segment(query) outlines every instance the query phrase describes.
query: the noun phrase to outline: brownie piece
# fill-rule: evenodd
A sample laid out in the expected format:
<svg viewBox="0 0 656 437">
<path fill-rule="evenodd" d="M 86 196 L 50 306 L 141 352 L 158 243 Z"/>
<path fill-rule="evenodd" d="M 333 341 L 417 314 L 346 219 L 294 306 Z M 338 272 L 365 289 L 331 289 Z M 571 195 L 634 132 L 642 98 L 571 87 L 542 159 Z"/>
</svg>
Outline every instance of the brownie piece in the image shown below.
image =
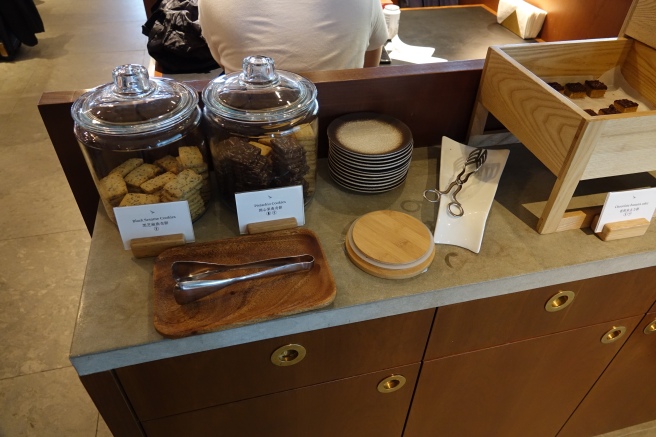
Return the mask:
<svg viewBox="0 0 656 437">
<path fill-rule="evenodd" d="M 305 150 L 295 137 L 291 136 L 277 137 L 272 139 L 271 144 L 271 158 L 275 175 L 272 183 L 276 186 L 284 186 L 303 185 L 304 189 L 304 195 L 307 196 L 306 192 L 308 185 L 304 178 L 310 169 L 307 163 Z"/>
<path fill-rule="evenodd" d="M 585 112 L 592 116 L 594 116 L 599 115 L 593 111 L 595 110 L 589 109 L 584 109 Z"/>
<path fill-rule="evenodd" d="M 560 83 L 556 82 L 548 82 L 547 84 L 555 90 L 562 94 L 563 94 L 565 89 L 564 88 Z"/>
<path fill-rule="evenodd" d="M 592 98 L 600 98 L 604 96 L 607 90 L 607 86 L 602 82 L 598 80 L 586 80 L 584 84 L 586 91 L 587 95 Z"/>
<path fill-rule="evenodd" d="M 635 102 L 628 99 L 620 99 L 614 101 L 613 105 L 617 111 L 622 112 L 620 113 L 636 112 L 639 105 Z"/>
<path fill-rule="evenodd" d="M 620 112 L 616 109 L 614 105 L 610 105 L 608 108 L 604 108 L 600 109 L 598 115 L 604 115 L 619 114 Z"/>
<path fill-rule="evenodd" d="M 215 169 L 220 188 L 223 193 L 228 195 L 228 199 L 234 201 L 233 194 L 237 192 L 259 190 L 270 187 L 273 175 L 271 163 L 267 157 L 261 155 L 260 150 L 244 139 L 237 137 L 231 137 L 214 145 L 215 155 Z"/>
<path fill-rule="evenodd" d="M 565 86 L 565 95 L 573 99 L 580 98 L 584 98 L 586 94 L 586 89 L 584 85 L 578 82 L 574 83 L 567 83 Z"/>
</svg>

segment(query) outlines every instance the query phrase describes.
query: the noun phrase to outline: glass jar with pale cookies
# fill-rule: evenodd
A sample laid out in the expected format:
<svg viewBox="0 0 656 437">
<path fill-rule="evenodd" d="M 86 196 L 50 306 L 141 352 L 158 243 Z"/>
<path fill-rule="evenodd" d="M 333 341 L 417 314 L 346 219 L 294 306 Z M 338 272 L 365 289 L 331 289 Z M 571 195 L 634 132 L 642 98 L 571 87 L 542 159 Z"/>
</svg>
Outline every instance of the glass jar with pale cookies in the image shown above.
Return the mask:
<svg viewBox="0 0 656 437">
<path fill-rule="evenodd" d="M 113 82 L 95 88 L 79 97 L 72 106 L 72 115 L 75 122 L 74 130 L 109 218 L 115 223 L 114 208 L 177 201 L 187 201 L 192 221 L 197 219 L 206 211 L 211 195 L 208 153 L 201 127 L 201 112 L 196 91 L 184 83 L 164 78 L 150 78 L 146 69 L 140 65 L 130 64 L 117 67 L 113 72 Z"/>
</svg>

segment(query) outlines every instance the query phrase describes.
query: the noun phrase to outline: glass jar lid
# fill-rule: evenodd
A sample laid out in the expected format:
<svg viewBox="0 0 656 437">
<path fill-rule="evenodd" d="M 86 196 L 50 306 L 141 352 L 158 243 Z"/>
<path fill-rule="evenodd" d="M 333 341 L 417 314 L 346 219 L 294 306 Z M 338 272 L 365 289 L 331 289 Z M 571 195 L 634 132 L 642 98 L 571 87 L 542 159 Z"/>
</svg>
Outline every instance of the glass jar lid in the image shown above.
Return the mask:
<svg viewBox="0 0 656 437">
<path fill-rule="evenodd" d="M 79 97 L 72 106 L 71 113 L 78 127 L 99 135 L 136 135 L 163 132 L 190 122 L 190 115 L 197 110 L 198 95 L 191 87 L 171 79 L 159 78 L 150 79 L 145 67 L 133 63 L 116 67 L 113 71 L 113 82 L 95 88 Z"/>
<path fill-rule="evenodd" d="M 299 75 L 282 70 L 276 71 L 273 59 L 259 55 L 246 57 L 243 62 L 243 71 L 233 73 L 216 78 L 207 85 L 202 94 L 205 107 L 213 116 L 223 119 L 254 124 L 284 122 L 315 111 L 317 106 L 316 99 L 317 92 L 314 84 L 310 81 Z"/>
</svg>

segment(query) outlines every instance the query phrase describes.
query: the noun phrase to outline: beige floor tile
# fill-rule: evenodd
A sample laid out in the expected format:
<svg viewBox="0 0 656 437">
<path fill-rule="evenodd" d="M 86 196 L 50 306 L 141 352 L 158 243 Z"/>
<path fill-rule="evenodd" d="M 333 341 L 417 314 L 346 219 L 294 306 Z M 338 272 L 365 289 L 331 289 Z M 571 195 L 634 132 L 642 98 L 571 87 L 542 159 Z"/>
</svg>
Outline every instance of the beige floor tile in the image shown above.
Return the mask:
<svg viewBox="0 0 656 437">
<path fill-rule="evenodd" d="M 0 120 L 8 118 L 12 114 L 17 102 L 19 97 L 18 95 L 14 96 L 9 96 L 0 92 Z"/>
<path fill-rule="evenodd" d="M 142 21 L 130 21 L 126 22 L 78 23 L 73 26 L 66 23 L 59 23 L 49 26 L 44 33 L 39 34 L 39 45 L 24 49 L 20 59 L 44 59 L 53 60 L 65 57 L 70 54 L 94 53 L 99 50 L 103 52 L 135 51 L 142 50 L 146 47 L 147 39 L 141 32 Z"/>
<path fill-rule="evenodd" d="M 11 97 L 20 97 L 25 90 L 30 78 L 35 71 L 27 66 L 18 58 L 11 62 L 0 62 L 0 85 L 0 96 L 4 98 Z M 19 57 L 24 52 L 21 47 L 19 51 Z"/>
<path fill-rule="evenodd" d="M 620 430 L 615 431 L 598 436 L 596 437 L 656 437 L 656 421 L 653 421 Z"/>
<path fill-rule="evenodd" d="M 35 94 L 39 95 L 43 92 L 50 91 L 67 91 L 92 88 L 112 81 L 112 70 L 117 66 L 130 63 L 143 63 L 146 50 L 145 47 L 141 50 L 118 52 L 94 52 L 78 54 L 74 53 L 68 54 L 64 57 L 52 60 L 36 59 L 29 60 L 34 64 L 35 73 L 30 78 L 26 90 L 34 90 Z"/>
<path fill-rule="evenodd" d="M 34 144 L 0 145 L 0 163 L 3 169 L 0 173 L 0 200 L 2 204 L 2 214 L 0 214 L 0 227 L 3 231 L 2 238 L 8 239 L 70 231 L 83 230 L 85 226 L 59 162 L 49 141 Z M 88 189 L 96 189 L 92 186 Z"/>
<path fill-rule="evenodd" d="M 98 413 L 72 367 L 39 373 L 31 375 L 0 380 L 0 436 L 13 437 L 92 437 L 96 435 Z"/>
<path fill-rule="evenodd" d="M 0 342 L 2 349 L 0 356 L 0 379 L 70 366 L 69 353 L 77 313 L 88 253 L 90 238 L 86 230 L 0 241 L 0 328 Z"/>
<path fill-rule="evenodd" d="M 26 144 L 33 144 L 38 142 L 42 142 L 49 139 L 47 132 L 38 112 L 38 106 L 39 96 L 35 94 L 31 96 L 13 98 L 13 113 L 0 117 L 0 130 L 3 134 L 0 137 L 0 147 L 9 144 L 19 145 Z"/>
<path fill-rule="evenodd" d="M 44 0 L 36 5 L 42 18 L 46 29 L 52 24 L 60 24 L 65 23 L 73 25 L 78 25 L 82 23 L 96 24 L 110 22 L 141 21 L 145 22 L 146 18 L 146 13 L 142 1 L 128 0 L 121 0 L 103 1 L 93 0 L 89 1 L 69 0 Z"/>
</svg>

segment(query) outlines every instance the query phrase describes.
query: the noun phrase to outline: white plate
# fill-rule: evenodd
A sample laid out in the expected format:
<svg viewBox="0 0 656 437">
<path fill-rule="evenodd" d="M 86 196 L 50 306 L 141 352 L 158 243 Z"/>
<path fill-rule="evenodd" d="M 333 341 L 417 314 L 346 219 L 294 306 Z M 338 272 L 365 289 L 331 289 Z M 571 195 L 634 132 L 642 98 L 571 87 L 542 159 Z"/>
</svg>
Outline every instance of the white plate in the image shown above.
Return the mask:
<svg viewBox="0 0 656 437">
<path fill-rule="evenodd" d="M 457 197 L 464 210 L 464 215 L 460 217 L 452 217 L 447 210 L 447 206 L 451 199 L 450 195 L 445 195 L 439 205 L 437 222 L 434 234 L 434 243 L 460 246 L 475 253 L 479 253 L 487 219 L 497 188 L 498 184 L 509 154 L 509 150 L 488 150 L 487 159 L 478 172 L 472 175 L 464 185 Z M 475 148 L 458 143 L 446 137 L 442 138 L 439 184 L 440 190 L 444 190 L 452 182 L 462 169 L 466 158 Z"/>
<path fill-rule="evenodd" d="M 358 192 L 363 193 L 370 194 L 381 193 L 389 191 L 398 187 L 404 183 L 406 176 L 405 174 L 399 181 L 392 184 L 387 184 L 380 186 L 365 186 L 355 185 L 341 179 L 335 175 L 331 173 L 331 175 L 334 181 L 339 185 L 347 189 Z"/>
<path fill-rule="evenodd" d="M 365 162 L 376 162 L 380 161 L 393 160 L 403 155 L 403 156 L 407 154 L 407 152 L 412 150 L 413 144 L 411 140 L 409 143 L 393 152 L 386 154 L 374 154 L 366 155 L 354 153 L 342 147 L 337 143 L 329 142 L 329 149 L 343 156 L 356 161 Z"/>
<path fill-rule="evenodd" d="M 400 180 L 406 177 L 407 172 L 402 173 L 388 178 L 368 178 L 370 179 L 362 178 L 358 179 L 349 177 L 345 177 L 342 175 L 331 170 L 331 175 L 334 178 L 339 178 L 341 182 L 347 183 L 353 186 L 357 186 L 365 189 L 373 187 L 378 188 L 396 184 Z"/>
<path fill-rule="evenodd" d="M 333 120 L 328 127 L 327 134 L 330 141 L 338 144 L 352 153 L 360 156 L 379 155 L 394 153 L 412 141 L 412 135 L 410 129 L 401 121 L 391 116 L 384 114 L 363 112 L 347 114 Z"/>
<path fill-rule="evenodd" d="M 329 159 L 329 165 L 333 171 L 341 175 L 346 178 L 361 178 L 368 179 L 391 178 L 407 171 L 410 165 L 410 162 L 382 171 L 362 171 L 354 170 L 339 163 L 334 161 L 330 156 Z"/>
<path fill-rule="evenodd" d="M 409 153 L 397 159 L 388 161 L 382 161 L 374 163 L 369 162 L 355 161 L 342 156 L 336 153 L 329 153 L 329 155 L 334 161 L 358 170 L 363 169 L 376 171 L 377 170 L 385 169 L 404 164 L 410 161 L 412 156 L 412 150 Z"/>
<path fill-rule="evenodd" d="M 386 163 L 394 162 L 405 159 L 410 155 L 412 155 L 412 143 L 409 146 L 402 149 L 397 153 L 393 155 L 377 155 L 367 158 L 363 158 L 363 157 L 346 153 L 338 147 L 331 145 L 328 153 L 331 155 L 338 156 L 347 161 L 361 164 L 372 165 L 383 165 Z"/>
</svg>

